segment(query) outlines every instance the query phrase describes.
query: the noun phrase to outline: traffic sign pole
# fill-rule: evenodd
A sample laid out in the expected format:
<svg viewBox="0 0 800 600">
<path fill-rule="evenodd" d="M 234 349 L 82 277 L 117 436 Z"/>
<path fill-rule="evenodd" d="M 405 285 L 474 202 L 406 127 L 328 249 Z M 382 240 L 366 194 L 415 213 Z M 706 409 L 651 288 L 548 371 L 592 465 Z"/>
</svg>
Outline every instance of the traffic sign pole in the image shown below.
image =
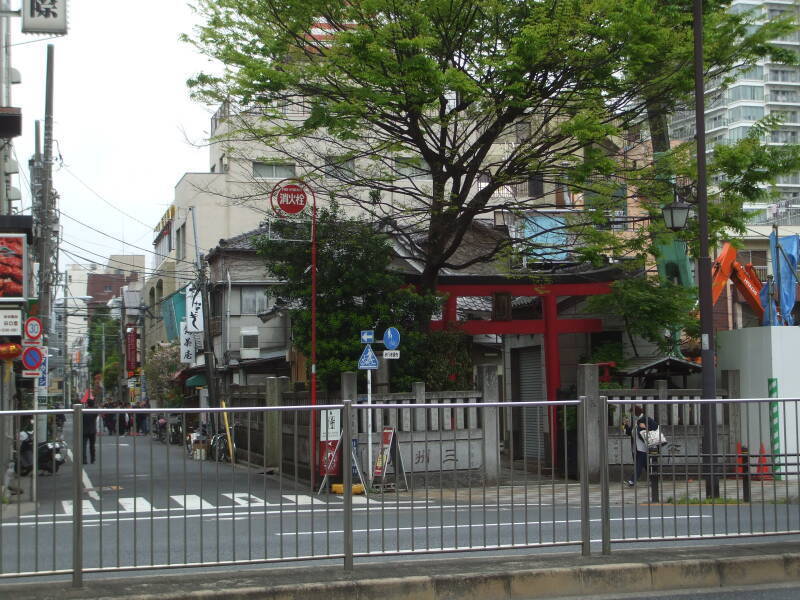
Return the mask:
<svg viewBox="0 0 800 600">
<path fill-rule="evenodd" d="M 270 197 L 270 201 L 275 212 L 279 217 L 295 215 L 305 210 L 309 193 L 312 201 L 311 247 L 311 366 L 311 405 L 315 406 L 317 402 L 317 338 L 316 334 L 317 312 L 317 212 L 316 197 L 312 188 L 299 179 L 286 179 L 279 182 L 273 187 Z M 316 411 L 312 410 L 311 415 L 311 487 L 315 486 L 316 479 L 317 417 Z"/>
<path fill-rule="evenodd" d="M 370 473 L 369 475 L 370 489 L 372 488 L 373 477 L 372 470 L 372 420 L 371 397 L 371 369 L 367 369 L 367 416 L 368 438 L 368 465 Z"/>
</svg>

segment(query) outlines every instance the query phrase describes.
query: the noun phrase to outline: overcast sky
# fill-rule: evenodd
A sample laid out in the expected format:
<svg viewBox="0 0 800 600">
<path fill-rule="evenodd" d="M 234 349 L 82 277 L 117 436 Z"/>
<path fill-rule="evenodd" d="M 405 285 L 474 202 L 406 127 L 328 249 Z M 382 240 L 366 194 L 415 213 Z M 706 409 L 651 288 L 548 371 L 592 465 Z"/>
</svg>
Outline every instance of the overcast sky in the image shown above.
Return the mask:
<svg viewBox="0 0 800 600">
<path fill-rule="evenodd" d="M 61 197 L 63 249 L 77 256 L 61 255 L 62 270 L 66 263 L 100 261 L 111 253 L 145 253 L 124 243 L 152 250 L 153 229 L 172 200 L 174 187 L 184 172 L 208 170 L 207 150 L 201 147 L 208 133 L 211 110 L 190 100 L 185 83 L 189 76 L 211 65 L 177 37 L 190 31 L 195 18 L 185 0 L 70 0 L 68 35 L 50 40 L 41 35 L 22 34 L 20 18 L 11 19 L 11 64 L 21 72 L 22 83 L 12 88 L 12 104 L 23 109 L 23 134 L 13 142 L 21 173 L 17 184 L 23 195 L 23 208 L 30 208 L 28 161 L 34 150 L 34 121 L 44 119 L 46 45 L 55 45 L 54 126 L 54 185 Z M 17 8 L 22 0 L 11 0 L 11 8 Z M 112 237 L 103 236 L 90 226 Z"/>
</svg>

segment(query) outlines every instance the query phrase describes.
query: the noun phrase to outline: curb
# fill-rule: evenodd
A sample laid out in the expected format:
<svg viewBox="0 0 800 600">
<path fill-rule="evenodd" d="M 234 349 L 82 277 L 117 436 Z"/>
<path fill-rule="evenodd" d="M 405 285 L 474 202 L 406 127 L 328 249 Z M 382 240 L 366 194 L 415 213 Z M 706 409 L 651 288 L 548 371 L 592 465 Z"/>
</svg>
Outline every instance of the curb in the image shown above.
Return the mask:
<svg viewBox="0 0 800 600">
<path fill-rule="evenodd" d="M 675 560 L 513 570 L 484 574 L 478 573 L 343 580 L 339 581 L 244 587 L 236 589 L 222 589 L 159 593 L 154 592 L 104 596 L 93 595 L 88 597 L 133 600 L 208 600 L 212 598 L 228 600 L 373 600 L 525 600 L 594 594 L 607 594 L 635 588 L 640 592 L 736 586 L 800 581 L 800 553 L 692 560 Z"/>
</svg>

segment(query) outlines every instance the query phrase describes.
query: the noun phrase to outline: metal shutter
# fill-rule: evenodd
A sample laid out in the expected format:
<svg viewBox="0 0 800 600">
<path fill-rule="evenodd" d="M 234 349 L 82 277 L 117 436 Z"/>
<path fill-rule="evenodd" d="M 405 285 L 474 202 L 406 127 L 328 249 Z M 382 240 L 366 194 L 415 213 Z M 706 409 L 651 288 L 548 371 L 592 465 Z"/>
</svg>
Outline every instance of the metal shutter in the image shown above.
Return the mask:
<svg viewBox="0 0 800 600">
<path fill-rule="evenodd" d="M 522 349 L 519 352 L 519 385 L 520 401 L 545 401 L 544 380 L 541 346 Z M 544 459 L 544 443 L 545 407 L 538 406 L 536 407 L 523 407 L 522 414 L 523 451 L 526 458 Z"/>
</svg>

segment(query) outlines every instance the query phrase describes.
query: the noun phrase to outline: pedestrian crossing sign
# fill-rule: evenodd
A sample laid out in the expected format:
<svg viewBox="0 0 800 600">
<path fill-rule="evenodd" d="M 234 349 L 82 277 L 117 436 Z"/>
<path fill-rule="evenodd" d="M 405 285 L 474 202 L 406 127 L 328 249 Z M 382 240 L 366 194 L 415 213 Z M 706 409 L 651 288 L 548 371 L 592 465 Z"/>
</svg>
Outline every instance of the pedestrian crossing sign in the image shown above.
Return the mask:
<svg viewBox="0 0 800 600">
<path fill-rule="evenodd" d="M 378 370 L 378 360 L 370 345 L 366 345 L 358 362 L 358 368 L 361 370 Z"/>
</svg>

